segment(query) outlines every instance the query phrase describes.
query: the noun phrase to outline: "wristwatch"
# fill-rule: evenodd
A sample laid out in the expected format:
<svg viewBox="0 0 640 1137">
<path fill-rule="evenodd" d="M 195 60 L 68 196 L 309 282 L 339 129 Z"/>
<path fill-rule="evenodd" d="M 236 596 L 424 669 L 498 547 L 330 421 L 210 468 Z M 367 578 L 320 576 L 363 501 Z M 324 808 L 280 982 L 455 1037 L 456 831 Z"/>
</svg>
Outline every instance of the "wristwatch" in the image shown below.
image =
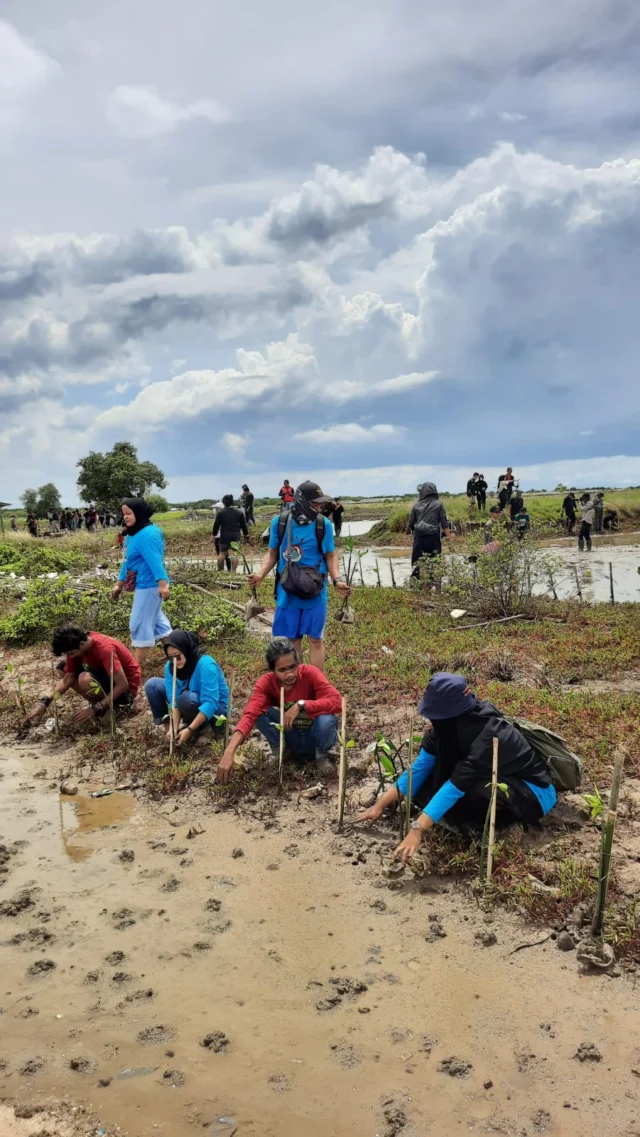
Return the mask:
<svg viewBox="0 0 640 1137">
<path fill-rule="evenodd" d="M 301 699 L 297 701 L 298 708 L 299 706 L 300 711 L 304 711 L 306 706 L 306 704 L 305 700 Z"/>
<path fill-rule="evenodd" d="M 422 835 L 424 832 L 424 830 L 420 825 L 418 820 L 413 820 L 415 821 L 411 822 L 410 828 L 414 830 L 418 830 Z"/>
</svg>

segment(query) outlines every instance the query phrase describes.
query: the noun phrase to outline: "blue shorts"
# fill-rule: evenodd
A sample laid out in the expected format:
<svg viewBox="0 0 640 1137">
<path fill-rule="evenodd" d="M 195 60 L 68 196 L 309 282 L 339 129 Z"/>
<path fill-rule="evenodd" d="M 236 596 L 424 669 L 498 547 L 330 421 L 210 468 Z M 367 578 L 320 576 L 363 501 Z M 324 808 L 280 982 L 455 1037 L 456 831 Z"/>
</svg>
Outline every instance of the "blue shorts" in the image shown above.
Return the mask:
<svg viewBox="0 0 640 1137">
<path fill-rule="evenodd" d="M 162 600 L 157 586 L 152 588 L 142 589 L 135 589 L 129 624 L 131 636 L 132 647 L 143 648 L 153 647 L 157 641 L 168 634 L 171 630 L 171 624 L 162 610 Z"/>
<path fill-rule="evenodd" d="M 301 609 L 290 607 L 276 607 L 272 630 L 273 636 L 284 636 L 292 640 L 300 639 L 305 636 L 319 640 L 323 639 L 327 615 L 327 602 L 325 598 L 321 603 L 312 607 Z"/>
</svg>

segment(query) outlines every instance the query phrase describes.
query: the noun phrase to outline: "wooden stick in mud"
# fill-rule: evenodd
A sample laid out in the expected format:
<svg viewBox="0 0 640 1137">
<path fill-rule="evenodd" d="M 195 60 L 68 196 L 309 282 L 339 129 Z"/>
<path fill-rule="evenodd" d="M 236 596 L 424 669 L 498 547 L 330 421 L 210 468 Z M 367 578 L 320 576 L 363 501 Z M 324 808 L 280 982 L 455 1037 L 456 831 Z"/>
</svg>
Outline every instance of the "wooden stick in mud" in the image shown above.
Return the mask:
<svg viewBox="0 0 640 1137">
<path fill-rule="evenodd" d="M 235 671 L 231 671 L 229 683 L 228 703 L 224 729 L 224 747 L 226 751 L 228 745 L 230 726 L 230 717 L 232 710 L 232 703 L 235 678 Z"/>
<path fill-rule="evenodd" d="M 613 573 L 613 569 L 612 562 L 609 562 L 609 573 L 610 589 L 610 593 L 611 603 L 615 604 L 614 588 Z"/>
<path fill-rule="evenodd" d="M 346 700 L 343 696 L 342 704 L 339 769 L 338 802 L 338 830 L 342 828 L 344 816 L 347 778 L 346 723 L 346 719 L 347 707 Z"/>
<path fill-rule="evenodd" d="M 282 685 L 280 693 L 280 726 L 279 751 L 279 781 L 282 785 L 283 777 L 284 754 L 285 740 L 284 726 L 285 704 L 285 697 L 284 688 Z"/>
<path fill-rule="evenodd" d="M 408 756 L 408 776 L 406 798 L 406 831 L 409 832 L 411 821 L 412 787 L 413 742 L 414 719 L 412 714 L 410 721 L 409 747 Z"/>
<path fill-rule="evenodd" d="M 177 668 L 177 660 L 174 656 L 173 662 L 172 689 L 172 698 L 170 712 L 170 756 L 173 757 L 175 742 L 175 721 L 174 714 L 176 702 Z"/>
<path fill-rule="evenodd" d="M 551 586 L 553 596 L 554 600 L 558 601 L 558 597 L 556 589 L 552 570 L 549 568 L 549 579 Z"/>
<path fill-rule="evenodd" d="M 594 938 L 602 937 L 606 901 L 611 863 L 611 854 L 615 825 L 617 817 L 617 808 L 624 761 L 626 754 L 624 748 L 619 748 L 614 759 L 614 769 L 608 804 L 607 816 L 602 825 L 602 838 L 601 843 L 597 893 L 591 932 Z"/>
<path fill-rule="evenodd" d="M 395 588 L 397 587 L 394 573 L 393 566 L 392 558 L 390 556 L 389 560 L 390 574 L 391 575 L 392 587 Z"/>
<path fill-rule="evenodd" d="M 583 599 L 578 570 L 577 564 L 573 566 L 575 576 L 578 596 L 581 602 Z"/>
<path fill-rule="evenodd" d="M 498 786 L 498 738 L 493 738 L 492 778 L 489 837 L 487 852 L 486 881 L 489 882 L 492 876 L 494 843 L 495 845 L 495 830 Z"/>
<path fill-rule="evenodd" d="M 53 702 L 53 712 L 55 733 L 56 741 L 59 737 L 59 724 L 57 702 L 57 697 L 55 693 L 55 670 L 53 660 L 51 660 L 51 669 L 54 687 Z"/>
<path fill-rule="evenodd" d="M 112 741 L 112 745 L 115 735 L 114 702 L 113 696 L 114 674 L 114 654 L 111 650 L 110 657 L 110 690 L 108 699 L 110 711 L 110 732 Z"/>
</svg>

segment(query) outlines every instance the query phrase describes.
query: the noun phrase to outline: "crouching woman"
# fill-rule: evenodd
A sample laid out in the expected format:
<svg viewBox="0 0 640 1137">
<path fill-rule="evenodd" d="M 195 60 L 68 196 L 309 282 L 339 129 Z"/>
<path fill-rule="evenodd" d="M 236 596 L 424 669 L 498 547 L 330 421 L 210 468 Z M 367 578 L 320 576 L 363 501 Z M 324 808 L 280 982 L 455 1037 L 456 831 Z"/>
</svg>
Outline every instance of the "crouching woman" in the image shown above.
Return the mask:
<svg viewBox="0 0 640 1137">
<path fill-rule="evenodd" d="M 497 826 L 504 827 L 516 822 L 533 823 L 549 812 L 556 803 L 557 795 L 545 762 L 526 740 L 521 732 L 489 702 L 480 699 L 472 693 L 465 678 L 456 674 L 438 673 L 433 676 L 424 693 L 417 712 L 432 724 L 423 737 L 421 750 L 412 767 L 412 797 L 420 804 L 426 803 L 422 812 L 412 823 L 407 836 L 393 854 L 405 863 L 417 851 L 427 831 L 443 819 L 462 833 L 481 832 L 484 825 L 491 795 L 493 740 L 498 738 L 498 782 L 506 787 L 506 792 L 499 791 L 497 799 Z M 384 793 L 373 806 L 358 817 L 359 822 L 379 819 L 386 807 L 397 802 L 407 791 L 408 775 L 405 771 L 394 786 Z"/>
<path fill-rule="evenodd" d="M 176 704 L 173 712 L 176 745 L 180 746 L 199 736 L 209 725 L 215 733 L 217 718 L 228 714 L 229 690 L 223 672 L 217 663 L 200 645 L 197 636 L 187 631 L 174 630 L 162 641 L 167 659 L 163 677 L 152 677 L 145 683 L 145 691 L 156 725 L 166 724 L 166 739 L 170 741 L 171 731 L 170 714 L 173 697 L 173 681 L 174 661 L 176 666 Z"/>
</svg>

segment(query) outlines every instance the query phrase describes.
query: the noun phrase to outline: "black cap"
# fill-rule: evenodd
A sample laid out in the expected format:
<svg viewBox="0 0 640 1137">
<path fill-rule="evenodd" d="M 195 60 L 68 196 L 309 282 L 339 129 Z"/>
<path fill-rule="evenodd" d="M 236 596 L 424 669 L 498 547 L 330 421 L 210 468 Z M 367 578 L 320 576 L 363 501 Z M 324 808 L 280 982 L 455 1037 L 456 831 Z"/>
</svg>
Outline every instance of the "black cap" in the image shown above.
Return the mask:
<svg viewBox="0 0 640 1137">
<path fill-rule="evenodd" d="M 301 494 L 310 502 L 317 503 L 327 503 L 332 501 L 331 497 L 324 494 L 320 486 L 311 480 L 306 480 L 297 487 L 297 492 Z"/>
</svg>

